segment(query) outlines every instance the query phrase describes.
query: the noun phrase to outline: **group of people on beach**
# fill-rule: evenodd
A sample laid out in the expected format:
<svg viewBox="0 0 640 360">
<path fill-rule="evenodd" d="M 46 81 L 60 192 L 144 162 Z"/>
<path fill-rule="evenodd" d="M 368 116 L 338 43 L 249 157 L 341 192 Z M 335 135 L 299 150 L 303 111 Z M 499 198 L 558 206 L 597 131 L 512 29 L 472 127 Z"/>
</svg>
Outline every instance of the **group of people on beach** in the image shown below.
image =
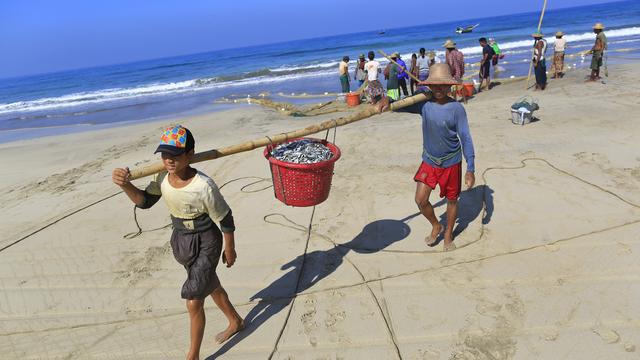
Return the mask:
<svg viewBox="0 0 640 360">
<path fill-rule="evenodd" d="M 409 96 L 406 81 L 410 78 L 410 94 L 414 95 L 417 90 L 425 90 L 419 83 L 427 78 L 431 65 L 441 62 L 433 50 L 427 53 L 422 47 L 417 55 L 412 53 L 410 66 L 403 61 L 399 52 L 394 52 L 390 57 L 390 61 L 384 70 L 384 76 L 387 82 L 386 92 L 378 78 L 382 71 L 373 51 L 369 51 L 367 60 L 364 54 L 360 54 L 355 70 L 354 79 L 358 81 L 359 89 L 366 85 L 367 98 L 373 105 L 382 97 L 387 96 L 394 101 L 400 99 L 401 95 Z M 479 64 L 479 83 L 478 92 L 491 89 L 491 66 L 495 73 L 499 71 L 498 63 L 504 56 L 497 42 L 492 38 L 481 37 L 478 42 L 482 48 L 482 57 Z M 536 32 L 532 34 L 534 40 L 532 61 L 536 82 L 535 90 L 545 90 L 547 83 L 547 75 L 546 56 L 548 44 L 542 32 Z M 596 38 L 596 42 L 590 52 L 592 56 L 590 81 L 600 80 L 600 68 L 603 64 L 603 54 L 607 44 L 603 23 L 596 23 L 593 28 Z M 456 43 L 449 39 L 442 45 L 446 49 L 445 62 L 450 68 L 453 77 L 462 83 L 465 67 L 464 54 L 456 48 Z M 551 78 L 562 78 L 564 74 L 564 62 L 567 42 L 562 31 L 556 31 L 555 36 Z M 342 93 L 350 93 L 349 57 L 345 56 L 339 65 L 339 71 Z"/>
<path fill-rule="evenodd" d="M 216 335 L 215 340 L 220 344 L 244 328 L 244 322 L 231 303 L 216 274 L 216 268 L 220 259 L 229 267 L 233 266 L 237 258 L 234 239 L 235 226 L 232 211 L 213 179 L 190 166 L 195 151 L 195 139 L 188 129 L 180 125 L 167 128 L 161 135 L 156 153 L 160 153 L 165 170 L 157 175 L 143 191 L 131 183 L 131 174 L 128 168 L 113 169 L 112 179 L 138 208 L 147 209 L 163 198 L 171 216 L 173 231 L 170 242 L 175 259 L 187 270 L 187 278 L 182 287 L 181 296 L 185 300 L 190 320 L 190 345 L 186 360 L 198 359 L 205 326 L 204 301 L 209 295 L 224 314 L 229 323 L 225 330 Z M 433 52 L 427 54 L 424 48 L 420 49 L 419 56 L 414 54 L 408 71 L 412 74 L 411 93 L 428 87 L 430 98 L 401 110 L 422 115 L 423 146 L 420 165 L 413 178 L 416 183 L 414 200 L 420 212 L 432 227 L 424 239 L 427 246 L 436 246 L 442 238 L 445 252 L 454 249 L 453 229 L 457 218 L 459 197 L 462 190 L 463 172 L 465 185 L 469 189 L 475 185 L 475 152 L 465 109 L 458 101 L 450 96 L 462 80 L 465 72 L 464 56 L 456 47 L 455 42 L 448 40 L 442 45 L 446 50 L 445 63 L 438 63 Z M 367 93 L 372 103 L 379 103 L 380 112 L 391 102 L 399 99 L 399 88 L 406 95 L 407 67 L 397 52 L 390 56 L 391 62 L 383 71 L 375 58 L 375 54 L 370 50 L 367 62 L 361 54 L 354 77 L 362 85 L 367 84 Z M 536 69 L 536 83 L 542 91 L 546 85 L 545 51 L 547 46 L 541 33 L 534 33 L 534 61 Z M 598 37 L 592 50 L 591 79 L 597 80 L 606 43 L 602 24 L 598 23 L 593 28 Z M 483 56 L 480 66 L 481 79 L 489 84 L 489 64 L 497 65 L 499 56 L 486 39 L 482 38 Z M 429 200 L 430 193 L 440 186 L 440 198 L 446 198 L 446 226 L 440 223 Z M 562 65 L 566 43 L 557 41 L 554 56 L 555 76 L 562 75 Z M 349 85 L 348 56 L 340 65 L 340 79 L 346 92 Z M 387 79 L 387 92 L 382 86 L 378 78 L 382 72 Z M 466 162 L 466 171 L 462 170 L 462 157 Z M 562 39 L 562 33 L 556 33 L 556 39 Z"/>
<path fill-rule="evenodd" d="M 531 35 L 534 39 L 534 49 L 532 62 L 535 73 L 536 85 L 536 90 L 545 90 L 547 83 L 547 73 L 545 56 L 547 48 L 547 42 L 544 38 L 544 34 L 536 32 Z M 596 23 L 592 28 L 596 36 L 595 42 L 592 49 L 582 54 L 585 55 L 590 53 L 592 56 L 590 67 L 591 71 L 588 81 L 596 81 L 600 79 L 600 69 L 603 65 L 604 52 L 607 48 L 607 39 L 604 33 L 604 25 L 601 23 Z M 567 43 L 562 30 L 555 33 L 552 78 L 562 78 L 564 75 L 564 66 L 565 52 L 567 48 Z"/>
</svg>

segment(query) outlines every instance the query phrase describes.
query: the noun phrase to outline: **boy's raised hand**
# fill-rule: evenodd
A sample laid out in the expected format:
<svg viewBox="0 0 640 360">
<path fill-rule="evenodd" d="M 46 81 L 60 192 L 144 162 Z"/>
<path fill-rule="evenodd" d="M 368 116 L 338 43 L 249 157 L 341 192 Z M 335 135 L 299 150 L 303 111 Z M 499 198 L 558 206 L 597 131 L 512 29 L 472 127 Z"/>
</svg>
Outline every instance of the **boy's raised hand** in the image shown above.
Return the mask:
<svg viewBox="0 0 640 360">
<path fill-rule="evenodd" d="M 116 185 L 121 186 L 127 185 L 130 181 L 131 174 L 129 169 L 128 167 L 126 168 L 117 168 L 113 170 L 112 175 L 112 180 Z"/>
</svg>

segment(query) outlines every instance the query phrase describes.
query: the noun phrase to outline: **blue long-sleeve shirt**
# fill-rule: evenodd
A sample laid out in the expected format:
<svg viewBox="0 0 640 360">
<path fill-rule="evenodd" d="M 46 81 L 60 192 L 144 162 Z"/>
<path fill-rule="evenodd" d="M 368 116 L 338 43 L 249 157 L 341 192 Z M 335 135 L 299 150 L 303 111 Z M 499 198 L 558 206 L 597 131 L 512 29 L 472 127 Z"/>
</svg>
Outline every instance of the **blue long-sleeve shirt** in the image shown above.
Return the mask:
<svg viewBox="0 0 640 360">
<path fill-rule="evenodd" d="M 421 109 L 422 121 L 423 143 L 423 152 L 422 157 L 423 161 L 434 167 L 444 168 L 452 166 L 462 161 L 463 153 L 467 164 L 467 171 L 471 172 L 475 171 L 474 159 L 475 155 L 472 138 L 470 132 L 466 112 L 464 108 L 460 103 L 453 101 L 443 105 L 433 102 L 425 102 Z M 437 163 L 439 159 L 442 159 L 441 163 Z"/>
</svg>

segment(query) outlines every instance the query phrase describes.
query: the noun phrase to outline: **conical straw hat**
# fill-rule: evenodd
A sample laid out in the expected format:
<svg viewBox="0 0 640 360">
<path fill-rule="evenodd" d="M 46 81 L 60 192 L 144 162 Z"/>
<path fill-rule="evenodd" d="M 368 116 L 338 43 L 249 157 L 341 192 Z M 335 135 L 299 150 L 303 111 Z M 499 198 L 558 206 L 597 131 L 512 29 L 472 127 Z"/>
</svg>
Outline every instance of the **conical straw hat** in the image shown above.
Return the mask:
<svg viewBox="0 0 640 360">
<path fill-rule="evenodd" d="M 564 32 L 560 31 L 556 32 L 555 36 L 558 37 L 564 36 L 565 35 Z"/>
<path fill-rule="evenodd" d="M 532 37 L 536 38 L 534 37 L 539 37 L 541 38 L 545 36 L 540 32 L 539 31 L 534 33 L 533 32 Z"/>
<path fill-rule="evenodd" d="M 429 71 L 429 75 L 424 84 L 443 85 L 451 85 L 460 84 L 452 76 L 448 64 L 442 63 L 438 63 L 431 66 Z"/>
<path fill-rule="evenodd" d="M 594 29 L 604 30 L 605 26 L 601 23 L 597 23 L 593 26 L 593 30 Z"/>
<path fill-rule="evenodd" d="M 456 47 L 456 43 L 451 40 L 452 39 L 447 39 L 445 43 L 444 42 L 443 47 L 448 48 L 454 48 Z"/>
</svg>

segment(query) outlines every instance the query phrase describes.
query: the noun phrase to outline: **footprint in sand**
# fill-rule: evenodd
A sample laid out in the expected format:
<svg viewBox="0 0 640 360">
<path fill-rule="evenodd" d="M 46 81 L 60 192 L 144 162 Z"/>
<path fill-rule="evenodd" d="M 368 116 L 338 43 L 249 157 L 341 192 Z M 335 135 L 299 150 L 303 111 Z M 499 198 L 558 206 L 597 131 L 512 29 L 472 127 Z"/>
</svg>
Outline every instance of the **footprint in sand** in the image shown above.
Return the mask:
<svg viewBox="0 0 640 360">
<path fill-rule="evenodd" d="M 620 335 L 614 330 L 601 326 L 594 328 L 591 330 L 596 334 L 600 336 L 600 337 L 605 343 L 610 344 L 618 343 L 620 340 Z"/>
</svg>

